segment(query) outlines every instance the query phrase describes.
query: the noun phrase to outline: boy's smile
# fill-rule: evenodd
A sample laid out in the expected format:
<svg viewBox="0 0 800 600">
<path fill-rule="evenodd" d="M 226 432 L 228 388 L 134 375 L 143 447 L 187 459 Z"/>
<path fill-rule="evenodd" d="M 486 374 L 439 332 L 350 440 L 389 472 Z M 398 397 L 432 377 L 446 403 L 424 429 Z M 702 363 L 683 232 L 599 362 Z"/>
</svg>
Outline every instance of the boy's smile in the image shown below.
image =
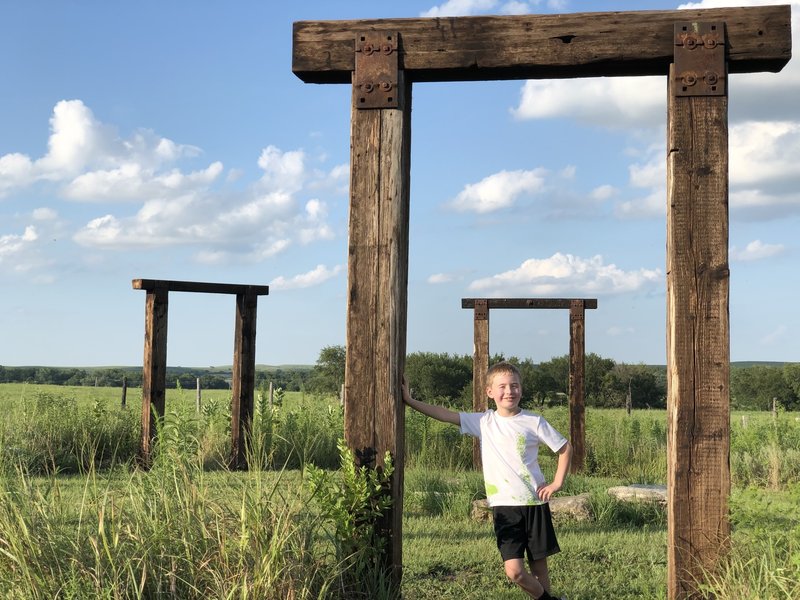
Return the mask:
<svg viewBox="0 0 800 600">
<path fill-rule="evenodd" d="M 497 373 L 492 379 L 491 385 L 487 387 L 486 395 L 496 403 L 498 415 L 506 417 L 517 415 L 520 411 L 519 405 L 521 398 L 521 385 L 517 376 L 513 373 Z"/>
</svg>

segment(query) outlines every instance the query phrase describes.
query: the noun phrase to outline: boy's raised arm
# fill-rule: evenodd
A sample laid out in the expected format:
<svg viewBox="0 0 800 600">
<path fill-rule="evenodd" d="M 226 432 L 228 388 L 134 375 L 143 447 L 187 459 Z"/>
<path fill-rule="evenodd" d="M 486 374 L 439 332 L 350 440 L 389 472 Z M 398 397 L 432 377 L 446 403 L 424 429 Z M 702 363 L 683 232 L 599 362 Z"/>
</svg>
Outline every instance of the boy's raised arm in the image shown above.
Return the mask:
<svg viewBox="0 0 800 600">
<path fill-rule="evenodd" d="M 440 421 L 460 426 L 460 417 L 459 413 L 450 410 L 444 407 L 433 405 L 411 398 L 405 377 L 403 377 L 402 388 L 402 397 L 405 404 L 418 411 L 428 416 Z"/>
</svg>

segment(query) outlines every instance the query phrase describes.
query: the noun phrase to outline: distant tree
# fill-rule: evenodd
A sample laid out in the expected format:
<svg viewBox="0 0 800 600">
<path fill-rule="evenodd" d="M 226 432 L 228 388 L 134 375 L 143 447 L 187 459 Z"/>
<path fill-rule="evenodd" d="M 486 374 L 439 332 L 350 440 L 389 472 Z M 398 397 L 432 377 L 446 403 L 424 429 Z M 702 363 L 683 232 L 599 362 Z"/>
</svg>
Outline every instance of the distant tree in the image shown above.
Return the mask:
<svg viewBox="0 0 800 600">
<path fill-rule="evenodd" d="M 465 402 L 463 389 L 472 383 L 472 356 L 451 355 L 446 353 L 416 352 L 407 355 L 405 373 L 409 385 L 413 390 L 416 398 L 429 402 L 442 399 L 453 404 L 459 404 Z M 470 399 L 469 408 L 473 405 Z"/>
<path fill-rule="evenodd" d="M 616 365 L 615 361 L 611 359 L 601 357 L 595 353 L 590 353 L 585 356 L 584 378 L 585 392 L 585 398 L 587 405 L 591 405 L 593 399 L 602 395 L 606 376 Z"/>
<path fill-rule="evenodd" d="M 630 391 L 633 408 L 664 408 L 666 404 L 666 382 L 657 369 L 643 365 L 634 365 L 619 363 L 606 373 L 603 383 L 603 389 L 600 395 L 593 397 L 593 401 L 590 405 L 601 407 L 613 407 L 620 408 L 626 405 L 627 396 Z"/>
<path fill-rule="evenodd" d="M 205 374 L 200 376 L 200 381 L 201 389 L 229 389 L 230 386 L 227 380 L 222 376 L 214 374 Z"/>
<path fill-rule="evenodd" d="M 785 382 L 792 392 L 794 397 L 791 402 L 789 402 L 784 406 L 789 410 L 796 410 L 800 409 L 800 363 L 786 363 L 783 367 L 783 377 Z"/>
<path fill-rule="evenodd" d="M 734 408 L 752 410 L 770 410 L 774 397 L 785 407 L 792 406 L 797 402 L 797 397 L 791 385 L 785 377 L 785 370 L 781 368 L 762 365 L 731 369 L 730 386 L 731 404 Z"/>
<path fill-rule="evenodd" d="M 346 353 L 345 347 L 341 345 L 325 346 L 320 351 L 316 364 L 312 370 L 309 380 L 309 387 L 316 392 L 330 394 L 338 394 L 344 381 Z"/>
<path fill-rule="evenodd" d="M 540 363 L 532 373 L 531 390 L 532 396 L 538 404 L 555 402 L 563 398 L 568 393 L 569 375 L 569 357 L 565 355 Z"/>
</svg>

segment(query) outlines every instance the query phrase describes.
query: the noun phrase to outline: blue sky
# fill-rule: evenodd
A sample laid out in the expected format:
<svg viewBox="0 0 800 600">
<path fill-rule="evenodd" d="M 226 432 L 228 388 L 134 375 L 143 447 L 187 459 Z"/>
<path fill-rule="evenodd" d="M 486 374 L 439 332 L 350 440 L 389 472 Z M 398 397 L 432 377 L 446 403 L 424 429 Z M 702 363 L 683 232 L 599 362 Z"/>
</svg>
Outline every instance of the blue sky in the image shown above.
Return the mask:
<svg viewBox="0 0 800 600">
<path fill-rule="evenodd" d="M 308 0 L 300 2 L 91 2 L 3 2 L 0 17 L 0 271 L 0 364 L 68 366 L 138 365 L 142 362 L 145 294 L 130 287 L 134 277 L 270 285 L 270 295 L 259 299 L 256 361 L 261 364 L 314 364 L 322 347 L 345 342 L 350 85 L 306 85 L 291 73 L 291 23 L 300 20 L 625 10 L 673 9 L 683 5 L 666 1 L 609 2 L 472 0 L 383 2 Z M 665 363 L 665 77 L 578 80 L 415 84 L 413 91 L 408 351 L 472 353 L 472 312 L 460 308 L 463 297 L 597 297 L 599 309 L 586 312 L 586 350 L 623 362 Z M 732 75 L 730 85 L 730 168 L 731 360 L 799 361 L 800 318 L 790 302 L 797 297 L 798 219 L 800 212 L 800 64 L 796 58 L 777 74 Z M 234 303 L 229 295 L 170 294 L 168 364 L 199 367 L 232 363 Z M 491 312 L 491 351 L 540 361 L 569 352 L 567 311 L 496 311 Z M 797 41 L 800 2 L 794 2 L 792 30 Z"/>
</svg>

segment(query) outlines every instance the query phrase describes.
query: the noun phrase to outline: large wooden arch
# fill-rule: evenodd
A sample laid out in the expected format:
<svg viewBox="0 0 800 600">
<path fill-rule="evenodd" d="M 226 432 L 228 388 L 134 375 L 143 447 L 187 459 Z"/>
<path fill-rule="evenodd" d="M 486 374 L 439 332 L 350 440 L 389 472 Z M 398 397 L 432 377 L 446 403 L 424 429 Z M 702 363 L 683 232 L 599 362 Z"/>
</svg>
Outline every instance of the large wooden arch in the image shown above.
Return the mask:
<svg viewBox="0 0 800 600">
<path fill-rule="evenodd" d="M 350 220 L 345 391 L 345 437 L 365 464 L 391 451 L 397 466 L 393 482 L 394 510 L 382 525 L 390 542 L 387 557 L 399 581 L 401 570 L 401 523 L 403 475 L 403 409 L 399 390 L 405 362 L 411 111 L 411 83 L 418 81 L 460 81 L 658 75 L 666 76 L 668 96 L 667 211 L 668 519 L 668 598 L 698 598 L 696 583 L 723 555 L 730 531 L 728 518 L 730 425 L 729 420 L 728 114 L 727 101 L 728 73 L 780 71 L 791 57 L 791 11 L 789 5 L 723 9 L 443 18 L 296 22 L 293 31 L 293 72 L 307 83 L 352 83 Z"/>
</svg>

